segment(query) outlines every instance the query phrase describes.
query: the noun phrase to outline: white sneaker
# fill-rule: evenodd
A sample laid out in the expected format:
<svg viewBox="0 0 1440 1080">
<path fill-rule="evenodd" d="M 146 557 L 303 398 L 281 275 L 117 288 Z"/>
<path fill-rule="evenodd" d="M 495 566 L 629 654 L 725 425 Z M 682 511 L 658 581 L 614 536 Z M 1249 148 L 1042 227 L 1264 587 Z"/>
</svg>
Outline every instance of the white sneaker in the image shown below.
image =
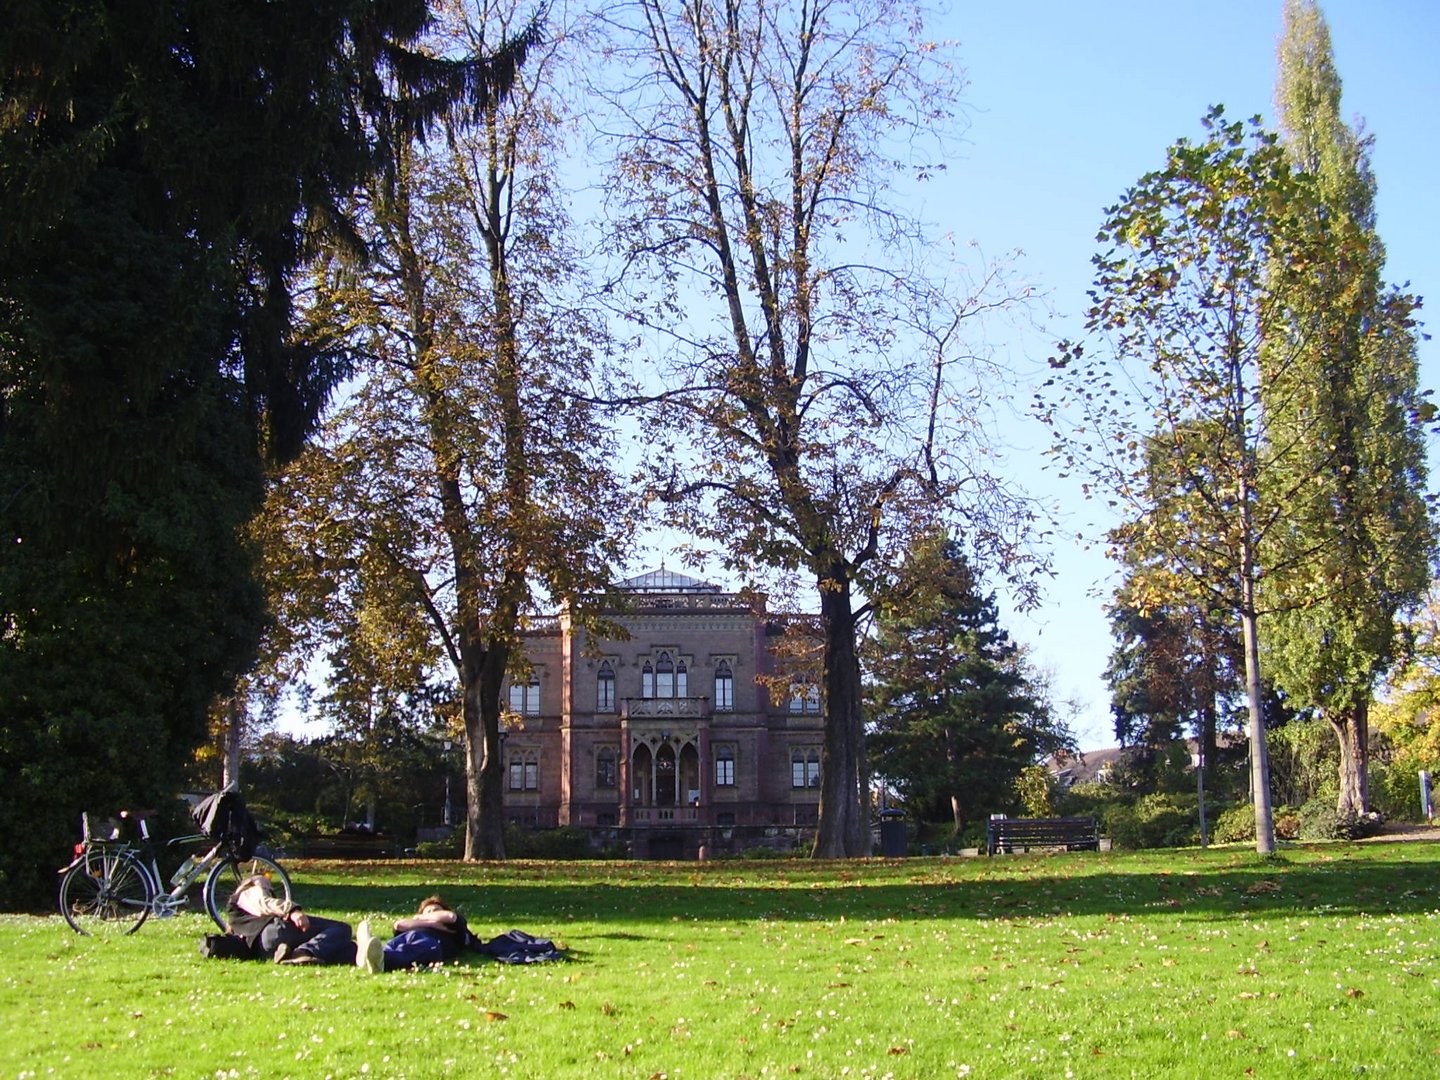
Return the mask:
<svg viewBox="0 0 1440 1080">
<path fill-rule="evenodd" d="M 355 962 L 357 967 L 365 967 L 369 942 L 374 939 L 368 919 L 358 922 L 356 933 L 356 957 Z"/>
<path fill-rule="evenodd" d="M 364 960 L 364 969 L 371 974 L 378 974 L 384 972 L 384 943 L 381 939 L 372 937 L 368 940 Z"/>
</svg>

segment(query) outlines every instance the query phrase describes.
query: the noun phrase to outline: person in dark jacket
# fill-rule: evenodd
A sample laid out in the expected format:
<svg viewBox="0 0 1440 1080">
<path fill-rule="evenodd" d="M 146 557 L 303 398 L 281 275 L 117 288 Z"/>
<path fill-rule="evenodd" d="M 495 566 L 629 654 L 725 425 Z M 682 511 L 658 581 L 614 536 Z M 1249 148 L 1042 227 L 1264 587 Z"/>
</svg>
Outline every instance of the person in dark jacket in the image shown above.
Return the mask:
<svg viewBox="0 0 1440 1080">
<path fill-rule="evenodd" d="M 359 923 L 355 964 L 372 973 L 377 973 L 442 963 L 455 959 L 471 944 L 472 939 L 463 915 L 452 909 L 440 896 L 430 896 L 421 901 L 416 915 L 393 923 L 395 936 L 386 942 L 372 934 L 368 920 Z"/>
<path fill-rule="evenodd" d="M 293 964 L 352 964 L 356 957 L 356 946 L 348 923 L 309 915 L 291 900 L 275 897 L 270 879 L 261 873 L 247 879 L 235 890 L 227 904 L 227 920 L 230 933 L 243 938 L 254 954 L 269 957 L 276 963 Z"/>
</svg>

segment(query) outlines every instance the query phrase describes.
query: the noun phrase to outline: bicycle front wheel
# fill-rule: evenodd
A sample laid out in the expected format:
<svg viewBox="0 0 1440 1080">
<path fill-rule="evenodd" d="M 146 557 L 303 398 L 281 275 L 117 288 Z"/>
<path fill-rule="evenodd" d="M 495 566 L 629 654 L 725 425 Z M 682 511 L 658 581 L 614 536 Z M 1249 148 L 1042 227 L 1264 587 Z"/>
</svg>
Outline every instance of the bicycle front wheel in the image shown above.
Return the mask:
<svg viewBox="0 0 1440 1080">
<path fill-rule="evenodd" d="M 130 853 L 122 851 L 107 852 L 98 850 L 89 852 L 64 874 L 59 891 L 59 908 L 72 929 L 81 934 L 98 937 L 116 937 L 136 932 L 148 917 L 156 890 L 144 865 Z"/>
<path fill-rule="evenodd" d="M 212 868 L 205 881 L 202 892 L 205 909 L 215 923 L 223 930 L 228 930 L 225 912 L 230 897 L 242 882 L 259 873 L 269 877 L 276 899 L 292 900 L 292 886 L 287 873 L 278 863 L 266 856 L 256 855 L 247 860 L 223 859 Z"/>
</svg>

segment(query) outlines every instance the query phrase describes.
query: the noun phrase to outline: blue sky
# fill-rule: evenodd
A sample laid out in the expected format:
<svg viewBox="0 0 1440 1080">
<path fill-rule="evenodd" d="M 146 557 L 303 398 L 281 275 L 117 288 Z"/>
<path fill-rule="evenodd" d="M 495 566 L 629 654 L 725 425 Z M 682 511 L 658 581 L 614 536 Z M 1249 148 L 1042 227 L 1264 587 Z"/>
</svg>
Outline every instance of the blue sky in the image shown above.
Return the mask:
<svg viewBox="0 0 1440 1080">
<path fill-rule="evenodd" d="M 1022 375 L 1043 366 L 1054 340 L 1078 332 L 1102 212 L 1144 173 L 1162 164 L 1165 148 L 1181 136 L 1196 137 L 1208 106 L 1221 103 L 1233 119 L 1259 115 L 1271 122 L 1276 43 L 1281 29 L 1282 0 L 1113 0 L 982 3 L 956 2 L 930 28 L 932 36 L 956 40 L 969 82 L 970 125 L 961 160 L 951 164 L 935 222 L 961 239 L 975 239 L 990 256 L 1019 248 L 1023 273 L 1046 289 L 1056 314 L 1044 328 L 995 338 L 992 343 Z M 1373 135 L 1380 233 L 1388 249 L 1387 278 L 1440 298 L 1440 232 L 1435 203 L 1440 181 L 1440 4 L 1430 0 L 1331 0 L 1322 3 L 1344 88 L 1343 109 Z M 1075 725 L 1083 749 L 1114 744 L 1102 677 L 1111 644 L 1102 606 L 1110 590 L 1110 565 L 1100 552 L 1076 541 L 1059 545 L 1044 607 L 1030 616 L 1010 615 L 1008 625 L 1015 637 L 1033 646 L 1036 663 L 1053 669 L 1059 693 L 1086 705 Z M 1044 431 L 1018 414 L 1006 430 L 1013 472 L 1064 510 L 1071 538 L 1097 519 L 1098 508 L 1084 502 L 1076 486 L 1043 473 L 1037 453 L 1047 444 Z M 1440 388 L 1440 349 L 1427 341 L 1420 346 L 1424 385 Z M 1440 455 L 1432 448 L 1432 488 L 1440 485 Z"/>
</svg>

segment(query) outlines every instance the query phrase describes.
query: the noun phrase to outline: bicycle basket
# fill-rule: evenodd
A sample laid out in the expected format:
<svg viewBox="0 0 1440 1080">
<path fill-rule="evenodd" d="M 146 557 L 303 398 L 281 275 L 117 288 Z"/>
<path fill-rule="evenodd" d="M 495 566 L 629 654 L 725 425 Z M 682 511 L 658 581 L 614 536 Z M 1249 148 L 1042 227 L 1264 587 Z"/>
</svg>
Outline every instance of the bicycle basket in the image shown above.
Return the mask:
<svg viewBox="0 0 1440 1080">
<path fill-rule="evenodd" d="M 111 818 L 92 820 L 89 812 L 82 812 L 82 830 L 83 838 L 86 843 L 102 843 L 119 841 L 121 837 L 121 824 L 118 820 Z"/>
</svg>

